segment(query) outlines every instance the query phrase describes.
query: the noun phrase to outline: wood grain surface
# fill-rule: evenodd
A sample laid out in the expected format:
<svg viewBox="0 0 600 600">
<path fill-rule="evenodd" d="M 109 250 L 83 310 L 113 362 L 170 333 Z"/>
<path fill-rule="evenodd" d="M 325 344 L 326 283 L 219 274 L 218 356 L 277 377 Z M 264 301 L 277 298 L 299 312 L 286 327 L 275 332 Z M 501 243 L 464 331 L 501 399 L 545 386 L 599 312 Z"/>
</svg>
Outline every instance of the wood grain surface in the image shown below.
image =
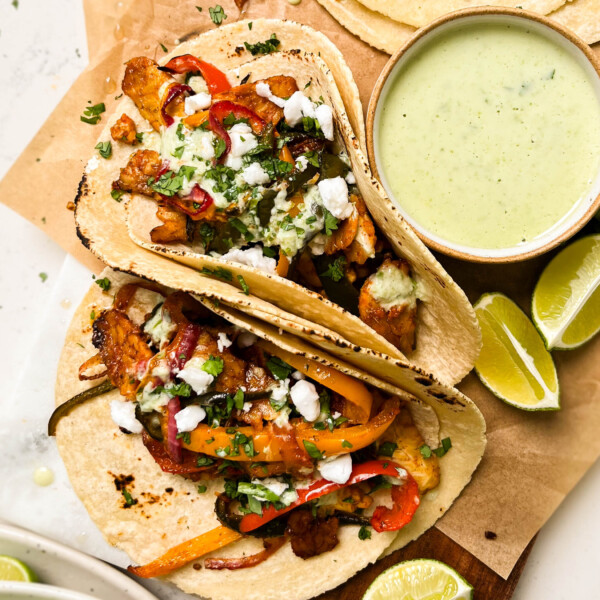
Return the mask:
<svg viewBox="0 0 600 600">
<path fill-rule="evenodd" d="M 512 596 L 535 540 L 533 539 L 520 557 L 509 578 L 505 580 L 459 545 L 437 529 L 433 528 L 417 540 L 361 571 L 343 585 L 319 596 L 314 600 L 360 600 L 371 583 L 382 572 L 393 565 L 406 560 L 421 558 L 429 558 L 439 560 L 449 565 L 462 575 L 474 588 L 474 600 L 509 600 Z M 489 532 L 488 536 L 493 537 L 493 532 Z"/>
</svg>

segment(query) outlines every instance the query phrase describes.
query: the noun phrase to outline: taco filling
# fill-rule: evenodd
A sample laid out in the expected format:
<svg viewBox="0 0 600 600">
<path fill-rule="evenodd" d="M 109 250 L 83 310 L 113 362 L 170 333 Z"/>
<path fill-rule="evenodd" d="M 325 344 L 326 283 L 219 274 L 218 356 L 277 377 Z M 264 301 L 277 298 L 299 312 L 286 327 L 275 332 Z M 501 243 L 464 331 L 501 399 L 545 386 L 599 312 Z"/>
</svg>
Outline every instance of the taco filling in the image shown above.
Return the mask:
<svg viewBox="0 0 600 600">
<path fill-rule="evenodd" d="M 184 244 L 195 252 L 218 257 L 290 279 L 321 294 L 356 315 L 407 355 L 414 349 L 418 302 L 426 298 L 408 263 L 394 254 L 390 245 L 372 221 L 359 190 L 345 149 L 336 137 L 333 110 L 320 98 L 310 98 L 310 82 L 300 90 L 294 77 L 279 75 L 231 87 L 225 75 L 212 65 L 188 54 L 171 59 L 164 68 L 145 56 L 128 61 L 122 87 L 155 131 L 139 134 L 132 117 L 124 113 L 110 131 L 115 142 L 132 145 L 134 150 L 113 186 L 113 196 L 131 192 L 155 199 L 158 225 L 148 233 L 153 244 Z"/>
<path fill-rule="evenodd" d="M 426 445 L 403 401 L 338 370 L 291 352 L 230 324 L 184 292 L 167 292 L 153 284 L 142 282 L 123 285 L 117 292 L 112 306 L 93 315 L 92 342 L 98 353 L 80 365 L 79 379 L 106 379 L 122 396 L 110 403 L 111 418 L 124 434 L 141 435 L 144 445 L 162 471 L 197 481 L 200 494 L 206 491 L 205 481 L 219 479 L 221 492 L 215 497 L 215 513 L 221 525 L 172 549 L 150 564 L 129 569 L 144 577 L 162 576 L 193 560 L 247 536 L 264 538 L 264 551 L 250 556 L 205 559 L 204 566 L 209 569 L 237 569 L 254 567 L 289 542 L 295 555 L 307 560 L 337 547 L 339 526 L 358 525 L 360 539 L 400 529 L 411 521 L 423 494 L 439 485 L 440 471 L 437 456 Z M 125 497 L 125 502 L 135 509 L 135 500 Z M 107 391 L 107 384 L 101 384 L 99 394 Z M 83 402 L 94 395 L 87 392 Z"/>
</svg>

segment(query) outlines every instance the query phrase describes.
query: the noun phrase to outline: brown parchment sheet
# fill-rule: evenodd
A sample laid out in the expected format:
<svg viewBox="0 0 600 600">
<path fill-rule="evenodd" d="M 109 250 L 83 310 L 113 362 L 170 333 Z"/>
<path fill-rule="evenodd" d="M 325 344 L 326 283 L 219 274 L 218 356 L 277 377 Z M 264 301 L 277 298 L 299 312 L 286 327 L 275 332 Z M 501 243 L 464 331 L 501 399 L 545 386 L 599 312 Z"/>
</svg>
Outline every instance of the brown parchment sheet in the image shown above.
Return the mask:
<svg viewBox="0 0 600 600">
<path fill-rule="evenodd" d="M 556 413 L 526 413 L 510 407 L 491 395 L 472 373 L 458 386 L 482 408 L 488 427 L 488 448 L 474 479 L 437 527 L 506 579 L 524 548 L 600 454 L 600 336 L 584 346 L 572 352 L 554 352 L 560 380 L 562 410 Z M 169 50 L 190 35 L 213 28 L 207 9 L 217 3 L 204 0 L 84 0 L 90 63 L 0 184 L 0 200 L 42 229 L 72 255 L 97 272 L 103 267 L 76 238 L 73 215 L 65 206 L 74 199 L 83 169 L 93 150 L 101 128 L 85 124 L 78 120 L 89 100 L 93 104 L 105 101 L 108 115 L 115 107 L 124 62 L 139 53 L 160 59 L 162 42 Z M 344 29 L 314 0 L 304 0 L 295 7 L 286 0 L 249 0 L 242 16 L 232 0 L 219 0 L 228 16 L 226 23 L 242 18 L 288 18 L 310 25 L 327 35 L 340 48 L 353 72 L 365 111 L 371 90 L 388 57 L 364 43 Z M 537 278 L 552 255 L 519 264 L 504 266 L 480 266 L 443 257 L 439 258 L 474 303 L 482 292 L 501 291 L 513 298 L 528 312 L 531 294 Z M 34 178 L 43 194 L 28 194 L 22 183 Z M 487 530 L 497 534 L 493 540 L 483 535 Z M 594 49 L 600 57 L 600 46 Z"/>
</svg>

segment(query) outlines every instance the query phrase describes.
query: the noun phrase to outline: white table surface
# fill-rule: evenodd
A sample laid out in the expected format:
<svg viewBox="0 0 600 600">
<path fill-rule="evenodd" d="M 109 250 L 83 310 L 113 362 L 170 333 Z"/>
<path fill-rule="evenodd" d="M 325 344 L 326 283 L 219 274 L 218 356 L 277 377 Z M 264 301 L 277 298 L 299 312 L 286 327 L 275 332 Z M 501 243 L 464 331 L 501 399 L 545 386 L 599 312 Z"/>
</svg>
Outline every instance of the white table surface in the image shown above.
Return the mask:
<svg viewBox="0 0 600 600">
<path fill-rule="evenodd" d="M 82 7 L 77 0 L 19 0 L 17 9 L 9 0 L 0 2 L 0 168 L 0 177 L 3 176 L 87 63 L 87 51 Z M 67 315 L 63 287 L 55 288 L 61 273 L 79 273 L 70 300 L 76 306 L 85 272 L 74 265 L 64 252 L 40 230 L 0 203 L 0 327 L 2 343 L 0 347 L 0 378 L 4 382 L 2 407 L 10 406 L 10 400 L 23 395 L 23 377 L 27 370 L 28 357 L 49 311 L 56 315 L 59 305 Z M 541 531 L 514 596 L 514 600 L 547 599 L 600 598 L 600 570 L 597 565 L 600 546 L 600 512 L 597 508 L 600 494 L 600 463 L 596 463 Z M 53 390 L 32 388 L 28 401 L 38 403 L 45 413 L 53 404 Z M 66 318 L 56 321 L 56 335 L 64 335 L 67 322 Z M 175 598 L 170 590 L 155 590 L 163 600 Z M 38 275 L 43 272 L 49 276 L 44 283 Z M 45 353 L 37 347 L 36 356 L 43 358 Z M 57 361 L 55 354 L 50 353 L 48 361 Z M 25 182 L 25 186 L 33 187 L 36 182 Z M 8 433 L 0 428 L 0 437 Z M 3 480 L 2 486 L 11 484 Z"/>
</svg>

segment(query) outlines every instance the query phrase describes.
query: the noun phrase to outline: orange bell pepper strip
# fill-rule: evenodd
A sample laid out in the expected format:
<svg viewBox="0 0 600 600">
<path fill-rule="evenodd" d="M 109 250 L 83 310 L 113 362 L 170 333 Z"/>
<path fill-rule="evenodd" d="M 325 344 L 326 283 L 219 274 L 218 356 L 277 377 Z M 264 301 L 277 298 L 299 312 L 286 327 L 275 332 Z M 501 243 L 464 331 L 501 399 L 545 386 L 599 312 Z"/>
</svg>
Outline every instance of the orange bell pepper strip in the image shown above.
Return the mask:
<svg viewBox="0 0 600 600">
<path fill-rule="evenodd" d="M 259 340 L 257 344 L 269 353 L 278 357 L 302 373 L 341 395 L 361 409 L 364 415 L 361 422 L 366 423 L 369 419 L 372 406 L 373 398 L 365 384 L 355 378 L 345 374 L 332 367 L 327 366 L 315 361 L 282 349 L 267 341 Z"/>
<path fill-rule="evenodd" d="M 292 154 L 287 145 L 284 145 L 281 149 L 279 155 L 279 160 L 295 165 L 295 162 Z"/>
<path fill-rule="evenodd" d="M 329 456 L 353 452 L 369 445 L 379 439 L 392 423 L 399 410 L 399 402 L 393 398 L 384 403 L 382 410 L 370 421 L 362 425 L 358 425 L 332 430 L 315 430 L 310 423 L 306 423 L 300 420 L 291 420 L 290 424 L 294 430 L 293 438 L 300 449 L 305 450 L 304 441 L 314 443 L 319 451 Z M 190 433 L 189 443 L 183 442 L 183 447 L 192 451 L 233 461 L 276 462 L 285 462 L 287 454 L 284 441 L 281 437 L 275 436 L 268 426 L 258 431 L 248 426 L 235 428 L 235 432 L 245 435 L 253 440 L 254 456 L 248 457 L 240 444 L 238 455 L 231 455 L 235 433 L 226 433 L 230 428 L 221 427 L 213 428 L 202 424 Z M 223 454 L 222 449 L 230 447 L 230 455 Z"/>
<path fill-rule="evenodd" d="M 280 250 L 279 255 L 278 261 L 276 267 L 276 271 L 277 275 L 285 278 L 289 272 L 290 262 L 286 255 Z"/>
<path fill-rule="evenodd" d="M 224 526 L 219 526 L 190 540 L 184 542 L 170 549 L 160 557 L 143 566 L 129 566 L 128 571 L 142 578 L 151 578 L 166 575 L 194 560 L 204 555 L 241 539 L 243 535 Z"/>
<path fill-rule="evenodd" d="M 209 117 L 209 110 L 203 110 L 205 111 L 200 111 L 188 116 L 183 119 L 183 123 L 190 129 L 194 129 L 200 127 L 204 122 L 208 121 Z"/>
</svg>

